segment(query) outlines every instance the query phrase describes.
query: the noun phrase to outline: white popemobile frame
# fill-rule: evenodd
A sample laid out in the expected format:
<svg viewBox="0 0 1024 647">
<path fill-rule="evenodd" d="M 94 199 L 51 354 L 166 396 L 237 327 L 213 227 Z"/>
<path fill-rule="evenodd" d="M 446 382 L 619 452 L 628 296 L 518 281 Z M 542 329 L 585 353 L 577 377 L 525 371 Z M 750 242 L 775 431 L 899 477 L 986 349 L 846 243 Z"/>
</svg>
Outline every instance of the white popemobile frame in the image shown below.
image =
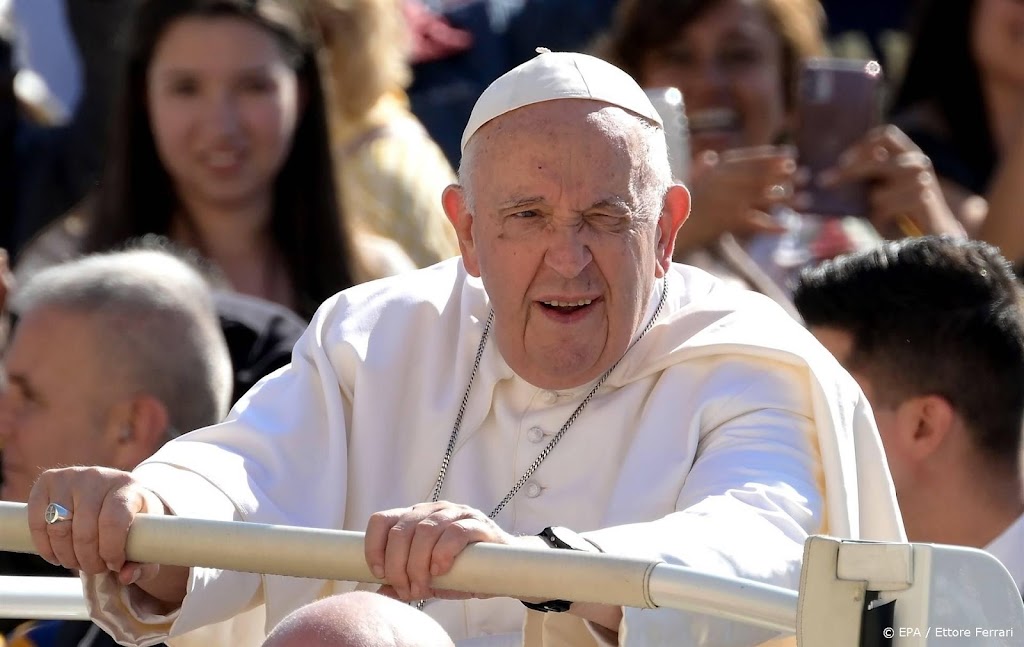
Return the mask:
<svg viewBox="0 0 1024 647">
<path fill-rule="evenodd" d="M 806 544 L 799 592 L 746 580 L 720 577 L 661 562 L 569 551 L 532 550 L 480 544 L 470 546 L 438 584 L 447 588 L 502 595 L 566 599 L 644 608 L 664 607 L 705 613 L 793 634 L 799 647 L 856 647 L 860 644 L 861 620 L 866 596 L 877 597 L 878 603 L 896 601 L 893 624 L 880 629 L 894 647 L 934 647 L 960 644 L 973 647 L 1015 647 L 1024 645 L 1024 603 L 1008 572 L 996 559 L 983 551 L 949 546 L 851 541 L 812 535 Z M 377 582 L 364 562 L 361 533 L 141 515 L 129 534 L 128 553 L 133 561 L 206 566 L 234 570 L 348 581 Z M 0 577 L 0 617 L 83 619 L 87 617 L 79 579 Z M 33 552 L 24 505 L 0 502 L 0 551 Z"/>
</svg>

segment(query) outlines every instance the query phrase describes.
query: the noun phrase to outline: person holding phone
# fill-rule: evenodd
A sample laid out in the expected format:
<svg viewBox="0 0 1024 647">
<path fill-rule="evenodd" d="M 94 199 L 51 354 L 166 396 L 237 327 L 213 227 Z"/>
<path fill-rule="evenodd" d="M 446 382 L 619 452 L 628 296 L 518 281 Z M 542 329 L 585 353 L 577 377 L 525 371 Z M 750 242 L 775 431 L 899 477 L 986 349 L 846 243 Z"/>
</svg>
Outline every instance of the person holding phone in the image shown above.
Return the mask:
<svg viewBox="0 0 1024 647">
<path fill-rule="evenodd" d="M 925 231 L 962 237 L 964 232 L 945 205 L 928 158 L 897 127 L 881 125 L 883 74 L 878 61 L 812 57 L 801 62 L 796 91 L 795 142 L 806 181 L 793 205 L 803 213 L 829 217 L 868 215 L 876 229 L 887 237 L 917 236 Z"/>
<path fill-rule="evenodd" d="M 915 233 L 951 233 L 946 226 L 952 219 L 943 201 L 936 199 L 938 188 L 926 157 L 894 128 L 873 129 L 835 161 L 835 166 L 814 179 L 801 170 L 798 152 L 790 143 L 796 122 L 798 79 L 803 60 L 826 54 L 823 11 L 818 0 L 622 0 L 610 33 L 597 46 L 599 54 L 626 69 L 645 87 L 674 86 L 682 91 L 689 121 L 693 160 L 689 183 L 693 196 L 692 215 L 677 244 L 677 257 L 709 250 L 722 261 L 716 273 L 731 272 L 751 287 L 770 294 L 773 288 L 757 275 L 757 267 L 742 248 L 758 234 L 780 234 L 785 228 L 770 214 L 782 205 L 800 209 L 805 185 L 812 180 L 830 186 L 856 182 L 869 182 L 869 212 L 854 215 L 868 217 L 881 231 L 897 236 L 903 233 L 888 226 L 891 222 L 915 223 Z"/>
</svg>

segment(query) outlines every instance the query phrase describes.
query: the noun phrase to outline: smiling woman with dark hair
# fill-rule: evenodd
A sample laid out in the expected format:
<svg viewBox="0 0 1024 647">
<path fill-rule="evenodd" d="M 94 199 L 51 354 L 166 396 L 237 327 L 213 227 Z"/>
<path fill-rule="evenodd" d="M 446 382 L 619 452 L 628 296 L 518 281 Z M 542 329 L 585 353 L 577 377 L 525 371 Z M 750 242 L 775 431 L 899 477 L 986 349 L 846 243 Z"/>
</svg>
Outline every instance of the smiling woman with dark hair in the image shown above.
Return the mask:
<svg viewBox="0 0 1024 647">
<path fill-rule="evenodd" d="M 233 290 L 287 306 L 307 319 L 328 296 L 369 277 L 363 262 L 381 263 L 356 252 L 352 232 L 339 215 L 323 89 L 312 27 L 298 4 L 284 0 L 148 0 L 140 5 L 130 32 L 126 72 L 112 130 L 106 166 L 98 188 L 80 212 L 48 229 L 19 260 L 19 273 L 77 254 L 113 248 L 132 238 L 153 232 L 198 250 L 219 269 Z"/>
</svg>

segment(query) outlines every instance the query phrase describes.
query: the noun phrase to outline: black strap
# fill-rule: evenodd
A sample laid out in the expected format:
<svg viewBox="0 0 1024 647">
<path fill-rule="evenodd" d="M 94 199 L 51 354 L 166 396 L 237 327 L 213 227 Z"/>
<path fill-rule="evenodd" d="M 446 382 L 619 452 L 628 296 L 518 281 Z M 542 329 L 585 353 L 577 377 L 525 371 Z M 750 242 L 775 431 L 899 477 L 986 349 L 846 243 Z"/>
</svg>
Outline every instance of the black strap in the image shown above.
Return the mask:
<svg viewBox="0 0 1024 647">
<path fill-rule="evenodd" d="M 546 602 L 536 603 L 522 602 L 524 606 L 535 611 L 560 613 L 568 611 L 572 605 L 572 601 L 558 600 L 544 601 Z"/>
<path fill-rule="evenodd" d="M 882 603 L 878 603 L 879 594 L 874 591 L 868 591 L 865 597 L 865 601 L 862 613 L 861 628 L 859 647 L 892 647 L 894 636 L 898 630 L 894 626 L 895 599 Z"/>
</svg>

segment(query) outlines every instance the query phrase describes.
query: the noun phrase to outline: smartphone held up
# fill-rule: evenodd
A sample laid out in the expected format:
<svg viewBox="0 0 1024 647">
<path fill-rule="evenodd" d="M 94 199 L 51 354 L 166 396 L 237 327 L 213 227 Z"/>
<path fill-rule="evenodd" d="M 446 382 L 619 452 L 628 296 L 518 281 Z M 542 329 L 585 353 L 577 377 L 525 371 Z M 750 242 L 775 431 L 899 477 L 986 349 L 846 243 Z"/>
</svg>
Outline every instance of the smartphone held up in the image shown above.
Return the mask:
<svg viewBox="0 0 1024 647">
<path fill-rule="evenodd" d="M 804 62 L 799 76 L 796 112 L 797 124 L 795 140 L 800 166 L 808 170 L 810 175 L 806 191 L 810 202 L 801 209 L 807 213 L 823 216 L 849 216 L 866 217 L 869 211 L 867 183 L 852 183 L 831 187 L 821 186 L 820 177 L 822 172 L 837 165 L 843 153 L 881 123 L 882 107 L 882 69 L 876 61 L 845 59 L 815 58 Z"/>
</svg>

